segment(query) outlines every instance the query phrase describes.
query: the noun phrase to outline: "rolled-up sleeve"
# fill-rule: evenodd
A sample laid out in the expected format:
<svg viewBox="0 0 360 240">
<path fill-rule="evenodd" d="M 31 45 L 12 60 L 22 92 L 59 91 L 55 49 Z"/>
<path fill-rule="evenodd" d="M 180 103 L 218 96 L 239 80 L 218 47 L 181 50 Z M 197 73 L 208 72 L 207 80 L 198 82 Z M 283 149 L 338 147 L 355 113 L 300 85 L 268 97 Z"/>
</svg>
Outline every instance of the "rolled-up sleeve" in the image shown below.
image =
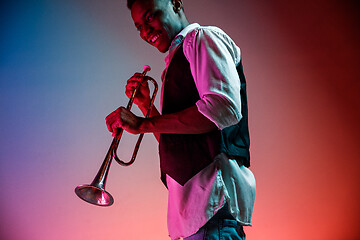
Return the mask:
<svg viewBox="0 0 360 240">
<path fill-rule="evenodd" d="M 240 62 L 240 50 L 230 38 L 221 30 L 217 28 L 213 28 L 201 27 L 194 30 L 186 35 L 183 45 L 184 54 L 189 62 L 192 74 L 201 99 L 196 104 L 199 111 L 210 120 L 216 124 L 219 129 L 223 129 L 240 121 L 241 113 L 240 80 L 235 66 Z"/>
</svg>

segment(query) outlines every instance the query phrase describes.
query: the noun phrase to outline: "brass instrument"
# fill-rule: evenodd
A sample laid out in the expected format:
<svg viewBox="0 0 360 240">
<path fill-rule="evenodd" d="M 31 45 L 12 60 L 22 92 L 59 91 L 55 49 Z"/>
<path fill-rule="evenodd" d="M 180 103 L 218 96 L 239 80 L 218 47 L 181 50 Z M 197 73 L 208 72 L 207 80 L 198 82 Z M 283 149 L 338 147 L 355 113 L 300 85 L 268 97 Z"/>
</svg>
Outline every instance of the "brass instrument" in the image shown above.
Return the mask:
<svg viewBox="0 0 360 240">
<path fill-rule="evenodd" d="M 129 166 L 134 163 L 138 150 L 144 134 L 143 133 L 139 135 L 137 142 L 135 146 L 131 160 L 129 162 L 125 162 L 119 159 L 117 155 L 117 149 L 123 132 L 123 128 L 119 128 L 117 134 L 114 138 L 107 153 L 103 162 L 97 174 L 91 184 L 86 184 L 80 185 L 75 188 L 75 192 L 79 198 L 89 203 L 100 206 L 110 206 L 114 203 L 114 199 L 110 193 L 105 190 L 105 186 L 108 173 L 113 157 L 121 166 Z M 154 88 L 150 104 L 145 117 L 148 118 L 154 103 L 155 98 L 158 88 L 157 82 L 151 78 L 149 80 L 154 84 Z M 140 82 L 134 90 L 128 102 L 127 109 L 130 110 L 132 106 L 136 94 L 140 86 Z M 151 70 L 150 66 L 145 65 L 144 70 L 140 75 L 145 76 L 147 72 Z"/>
</svg>

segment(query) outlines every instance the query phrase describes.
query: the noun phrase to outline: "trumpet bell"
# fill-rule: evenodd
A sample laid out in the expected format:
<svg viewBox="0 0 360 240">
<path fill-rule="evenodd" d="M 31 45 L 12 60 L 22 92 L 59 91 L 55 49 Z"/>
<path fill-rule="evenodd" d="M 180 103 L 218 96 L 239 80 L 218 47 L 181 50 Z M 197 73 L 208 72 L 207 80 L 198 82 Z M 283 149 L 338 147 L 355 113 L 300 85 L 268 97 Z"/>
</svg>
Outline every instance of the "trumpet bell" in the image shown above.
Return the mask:
<svg viewBox="0 0 360 240">
<path fill-rule="evenodd" d="M 114 202 L 114 200 L 110 193 L 109 193 L 103 189 L 100 188 L 92 185 L 84 184 L 85 185 L 80 185 L 75 188 L 75 193 L 76 193 L 78 197 L 87 202 L 98 206 L 111 206 Z"/>
</svg>

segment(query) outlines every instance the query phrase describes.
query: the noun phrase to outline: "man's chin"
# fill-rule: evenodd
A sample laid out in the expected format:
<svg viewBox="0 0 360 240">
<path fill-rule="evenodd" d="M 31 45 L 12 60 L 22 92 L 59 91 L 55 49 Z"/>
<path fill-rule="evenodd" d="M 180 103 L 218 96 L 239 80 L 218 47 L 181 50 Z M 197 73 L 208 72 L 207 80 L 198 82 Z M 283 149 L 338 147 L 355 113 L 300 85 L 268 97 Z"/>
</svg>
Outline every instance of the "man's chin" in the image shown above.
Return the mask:
<svg viewBox="0 0 360 240">
<path fill-rule="evenodd" d="M 167 49 L 157 49 L 162 53 L 166 53 L 168 51 L 168 47 Z"/>
<path fill-rule="evenodd" d="M 169 46 L 166 45 L 166 46 L 159 44 L 161 45 L 155 46 L 161 53 L 166 53 L 168 51 L 169 47 Z"/>
</svg>

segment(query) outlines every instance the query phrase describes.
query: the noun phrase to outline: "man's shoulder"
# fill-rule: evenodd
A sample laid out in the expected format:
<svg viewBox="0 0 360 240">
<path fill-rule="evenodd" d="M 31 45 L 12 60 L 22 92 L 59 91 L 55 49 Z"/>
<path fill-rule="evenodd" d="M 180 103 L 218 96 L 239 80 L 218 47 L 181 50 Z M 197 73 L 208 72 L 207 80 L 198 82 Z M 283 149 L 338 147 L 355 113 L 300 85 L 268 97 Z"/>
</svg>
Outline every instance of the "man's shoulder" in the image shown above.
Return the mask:
<svg viewBox="0 0 360 240">
<path fill-rule="evenodd" d="M 211 41 L 219 41 L 232 42 L 232 39 L 220 28 L 216 26 L 202 26 L 198 25 L 198 26 L 189 31 L 184 38 L 184 43 L 186 44 L 184 45 L 196 43 L 194 42 L 209 41 L 211 38 Z"/>
<path fill-rule="evenodd" d="M 220 28 L 216 26 L 205 26 L 199 25 L 193 29 L 192 30 L 188 32 L 186 36 L 190 35 L 194 35 L 198 33 L 210 34 L 213 33 L 223 34 L 226 35 L 226 33 Z"/>
</svg>

